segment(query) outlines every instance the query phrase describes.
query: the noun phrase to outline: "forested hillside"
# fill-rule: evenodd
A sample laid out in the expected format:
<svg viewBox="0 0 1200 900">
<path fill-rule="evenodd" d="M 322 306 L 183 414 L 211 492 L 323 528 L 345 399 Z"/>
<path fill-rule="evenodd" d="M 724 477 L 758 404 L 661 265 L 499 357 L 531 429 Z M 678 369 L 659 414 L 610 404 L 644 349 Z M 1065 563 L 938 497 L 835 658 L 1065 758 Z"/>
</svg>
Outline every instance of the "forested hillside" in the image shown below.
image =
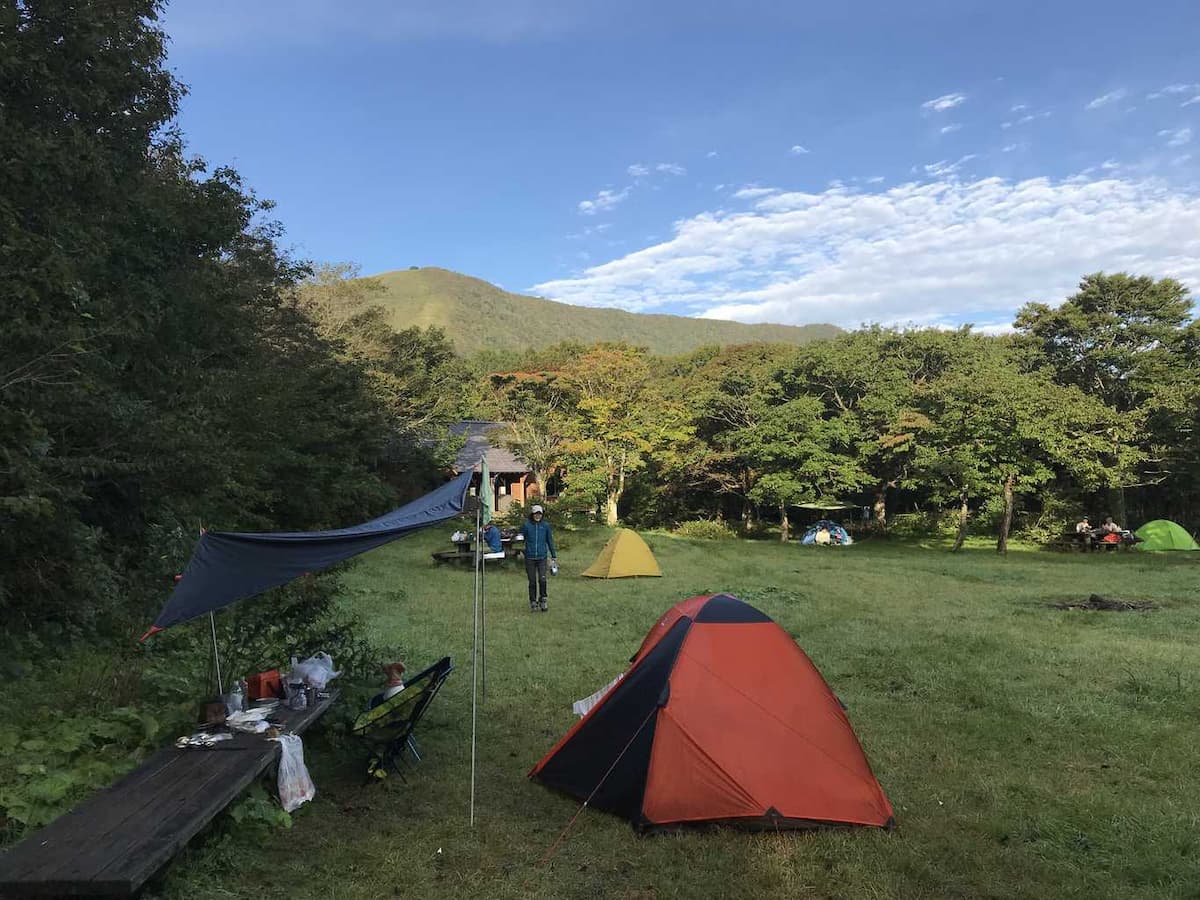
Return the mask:
<svg viewBox="0 0 1200 900">
<path fill-rule="evenodd" d="M 633 314 L 619 310 L 579 307 L 507 292 L 487 282 L 440 268 L 419 268 L 385 273 L 374 277 L 383 287 L 376 301 L 388 311 L 392 325 L 399 331 L 409 327 L 439 327 L 452 340 L 458 352 L 467 355 L 484 350 L 510 351 L 546 347 L 565 340 L 588 344 L 598 342 L 626 342 L 662 354 L 680 354 L 702 346 L 757 342 L 779 342 L 799 345 L 840 333 L 840 329 L 826 324 L 795 326 L 765 324 L 757 325 L 677 316 Z"/>
<path fill-rule="evenodd" d="M 709 349 L 667 360 L 624 346 L 573 347 L 530 356 L 511 372 L 492 376 L 491 416 L 514 424 L 507 440 L 541 471 L 566 470 L 566 498 L 603 511 L 608 523 L 623 518 L 646 525 L 708 517 L 742 521 L 770 520 L 786 538 L 790 512 L 803 502 L 837 499 L 873 508 L 873 526 L 883 532 L 899 510 L 908 529 L 957 528 L 960 543 L 971 529 L 996 535 L 1001 551 L 1013 525 L 1045 539 L 1059 533 L 1080 514 L 1111 515 L 1129 527 L 1160 516 L 1177 519 L 1194 529 L 1200 521 L 1197 508 L 1200 335 L 1186 288 L 1171 279 L 1095 274 L 1084 278 L 1077 293 L 1055 308 L 1032 303 L 1019 312 L 1015 335 L 994 338 L 969 331 L 867 329 L 797 348 L 764 344 Z"/>
</svg>

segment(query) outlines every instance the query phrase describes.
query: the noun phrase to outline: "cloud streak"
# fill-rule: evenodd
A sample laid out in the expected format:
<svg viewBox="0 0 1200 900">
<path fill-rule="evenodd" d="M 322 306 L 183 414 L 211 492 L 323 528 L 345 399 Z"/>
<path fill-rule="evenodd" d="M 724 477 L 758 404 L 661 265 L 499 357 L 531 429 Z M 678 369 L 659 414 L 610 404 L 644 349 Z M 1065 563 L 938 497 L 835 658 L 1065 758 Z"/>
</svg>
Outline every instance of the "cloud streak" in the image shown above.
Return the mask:
<svg viewBox="0 0 1200 900">
<path fill-rule="evenodd" d="M 614 208 L 627 198 L 631 189 L 627 187 L 619 191 L 607 189 L 601 190 L 591 199 L 580 201 L 577 205 L 578 212 L 583 215 L 594 215 L 598 213 L 608 211 Z"/>
<path fill-rule="evenodd" d="M 754 185 L 748 185 L 735 192 L 733 196 L 738 199 L 756 199 L 776 193 L 777 189 L 761 187 Z"/>
<path fill-rule="evenodd" d="M 1084 108 L 1087 110 L 1093 110 L 1101 108 L 1124 99 L 1128 94 L 1128 89 L 1120 88 L 1097 97 L 1086 104 Z"/>
<path fill-rule="evenodd" d="M 940 177 L 951 176 L 958 172 L 965 164 L 977 158 L 977 154 L 968 154 L 963 156 L 955 162 L 951 163 L 945 160 L 923 166 L 923 171 L 928 175 Z"/>
<path fill-rule="evenodd" d="M 1014 121 L 1006 121 L 1001 124 L 1001 128 L 1005 130 L 1015 127 L 1025 125 L 1038 120 L 1049 118 L 1053 113 L 1048 110 L 1044 110 L 1036 113 L 1030 113 L 1020 117 Z"/>
<path fill-rule="evenodd" d="M 1166 145 L 1169 147 L 1178 147 L 1190 143 L 1192 136 L 1191 128 L 1187 127 L 1183 127 L 1176 129 L 1166 129 L 1158 132 L 1158 136 L 1166 139 Z"/>
<path fill-rule="evenodd" d="M 679 221 L 672 238 L 580 272 L 577 276 L 535 285 L 538 294 L 571 303 L 643 311 L 666 310 L 741 321 L 797 323 L 824 321 L 853 326 L 865 321 L 948 325 L 968 320 L 999 328 L 1020 304 L 1032 299 L 1053 301 L 1069 294 L 1082 274 L 1098 270 L 1139 272 L 1180 278 L 1194 289 L 1200 288 L 1200 196 L 1174 193 L 1158 181 L 1076 177 L 1062 182 L 1043 178 L 1012 182 L 996 178 L 908 183 L 880 192 L 853 192 L 839 186 L 819 193 L 793 192 L 762 196 L 749 211 L 710 211 Z"/>
<path fill-rule="evenodd" d="M 1165 86 L 1156 91 L 1146 95 L 1146 100 L 1151 101 L 1174 95 L 1190 93 L 1195 93 L 1200 91 L 1200 84 L 1194 84 L 1176 83 Z"/>
<path fill-rule="evenodd" d="M 947 94 L 927 101 L 921 104 L 921 108 L 927 111 L 939 112 L 951 109 L 960 105 L 968 98 L 966 94 L 959 92 Z"/>
</svg>

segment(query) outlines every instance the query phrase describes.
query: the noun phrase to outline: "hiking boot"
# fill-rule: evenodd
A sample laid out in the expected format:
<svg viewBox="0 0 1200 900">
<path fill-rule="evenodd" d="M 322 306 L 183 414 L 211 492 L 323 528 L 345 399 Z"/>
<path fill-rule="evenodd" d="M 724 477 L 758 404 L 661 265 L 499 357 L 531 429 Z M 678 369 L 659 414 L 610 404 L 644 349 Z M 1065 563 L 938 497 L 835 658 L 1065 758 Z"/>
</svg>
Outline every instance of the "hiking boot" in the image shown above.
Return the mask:
<svg viewBox="0 0 1200 900">
<path fill-rule="evenodd" d="M 540 609 L 536 602 L 530 602 L 530 612 L 536 612 Z"/>
<path fill-rule="evenodd" d="M 548 603 L 546 599 L 542 599 L 540 602 L 540 610 L 544 612 L 548 610 Z"/>
</svg>

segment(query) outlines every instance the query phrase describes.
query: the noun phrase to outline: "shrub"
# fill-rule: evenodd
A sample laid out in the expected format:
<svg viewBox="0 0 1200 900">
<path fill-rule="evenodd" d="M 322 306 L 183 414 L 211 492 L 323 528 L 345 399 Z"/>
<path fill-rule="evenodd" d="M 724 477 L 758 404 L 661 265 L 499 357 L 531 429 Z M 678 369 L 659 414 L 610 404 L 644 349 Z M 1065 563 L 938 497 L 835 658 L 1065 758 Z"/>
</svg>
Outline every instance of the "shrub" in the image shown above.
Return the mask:
<svg viewBox="0 0 1200 900">
<path fill-rule="evenodd" d="M 318 577 L 305 577 L 260 596 L 242 601 L 216 614 L 217 636 L 225 690 L 234 679 L 274 668 L 286 668 L 292 655 L 301 660 L 321 650 L 330 654 L 343 679 L 375 678 L 378 653 L 365 638 L 362 623 L 337 611 L 336 598 L 342 584 L 337 574 Z M 150 660 L 144 679 L 157 696 L 199 700 L 198 691 L 212 691 L 213 680 L 210 630 L 197 622 L 172 628 L 154 638 L 146 650 Z"/>
<path fill-rule="evenodd" d="M 738 537 L 732 528 L 723 520 L 715 519 L 698 519 L 681 523 L 675 528 L 674 533 L 682 537 L 696 539 L 709 540 L 732 539 Z"/>
<path fill-rule="evenodd" d="M 949 509 L 897 514 L 889 517 L 887 524 L 887 534 L 892 537 L 905 538 L 925 538 L 937 536 L 953 535 L 957 529 L 958 511 Z"/>
</svg>

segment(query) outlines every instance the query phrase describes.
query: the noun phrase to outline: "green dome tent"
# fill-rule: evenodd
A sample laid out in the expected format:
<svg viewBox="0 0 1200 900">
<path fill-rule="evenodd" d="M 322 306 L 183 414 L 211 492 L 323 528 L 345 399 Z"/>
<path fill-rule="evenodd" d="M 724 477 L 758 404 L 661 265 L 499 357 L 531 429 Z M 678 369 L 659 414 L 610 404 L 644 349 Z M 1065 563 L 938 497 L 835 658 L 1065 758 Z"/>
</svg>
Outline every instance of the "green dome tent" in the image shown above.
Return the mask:
<svg viewBox="0 0 1200 900">
<path fill-rule="evenodd" d="M 1183 527 L 1169 520 L 1160 520 L 1149 521 L 1134 533 L 1143 541 L 1136 545 L 1138 549 L 1152 551 L 1185 550 L 1200 550 L 1200 546 Z"/>
</svg>

